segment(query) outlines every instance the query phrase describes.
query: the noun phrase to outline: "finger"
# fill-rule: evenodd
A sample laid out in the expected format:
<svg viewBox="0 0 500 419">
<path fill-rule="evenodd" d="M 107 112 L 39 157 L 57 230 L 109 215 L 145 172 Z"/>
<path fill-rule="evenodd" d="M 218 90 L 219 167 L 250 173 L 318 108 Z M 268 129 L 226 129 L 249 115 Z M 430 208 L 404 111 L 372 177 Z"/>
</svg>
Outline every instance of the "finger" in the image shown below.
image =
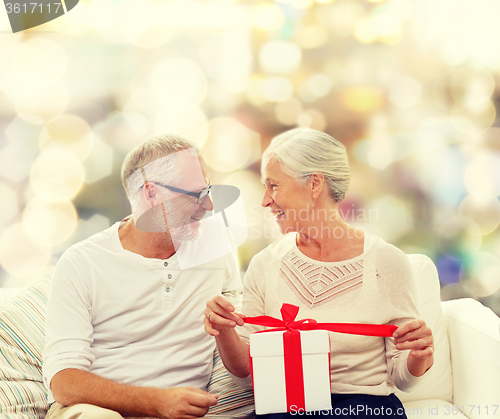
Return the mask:
<svg viewBox="0 0 500 419">
<path fill-rule="evenodd" d="M 222 295 L 218 295 L 213 299 L 216 304 L 225 310 L 231 312 L 235 311 L 235 307 L 224 297 Z"/>
<path fill-rule="evenodd" d="M 427 326 L 425 326 L 417 329 L 404 334 L 399 337 L 394 339 L 395 344 L 400 343 L 407 341 L 411 341 L 416 340 L 423 338 L 428 338 L 428 337 L 432 338 L 432 333 L 431 329 Z"/>
<path fill-rule="evenodd" d="M 216 337 L 220 335 L 220 332 L 213 328 L 211 323 L 205 316 L 204 320 L 204 324 L 205 330 L 210 336 Z"/>
<path fill-rule="evenodd" d="M 416 358 L 423 358 L 432 356 L 434 353 L 434 348 L 429 346 L 429 347 L 419 350 L 414 350 L 410 351 L 410 355 Z"/>
<path fill-rule="evenodd" d="M 416 319 L 406 322 L 395 331 L 393 335 L 394 338 L 397 338 L 411 331 L 419 328 L 425 326 L 425 322 L 423 320 L 419 319 Z"/>
<path fill-rule="evenodd" d="M 217 396 L 203 391 L 198 389 L 191 389 L 190 387 L 190 391 L 188 397 L 188 401 L 191 406 L 206 408 L 213 406 L 217 404 Z"/>
<path fill-rule="evenodd" d="M 400 350 L 415 349 L 420 349 L 428 347 L 433 346 L 433 341 L 434 340 L 429 337 L 425 337 L 425 338 L 416 339 L 416 340 L 401 342 L 396 344 L 396 349 Z"/>
<path fill-rule="evenodd" d="M 242 325 L 244 324 L 242 319 L 236 316 L 233 316 L 231 318 L 227 318 L 220 314 L 216 312 L 212 312 L 210 315 L 210 319 L 209 321 L 214 324 L 221 326 L 234 328 L 237 324 Z M 229 315 L 226 311 L 225 315 Z M 234 317 L 236 320 L 232 319 Z"/>
<path fill-rule="evenodd" d="M 244 323 L 242 318 L 246 317 L 242 314 L 234 312 L 234 306 L 231 305 L 228 300 L 223 297 L 219 295 L 214 298 L 214 299 L 207 302 L 207 308 L 205 311 L 205 315 L 207 318 L 210 317 L 209 321 L 213 322 L 214 317 L 211 313 L 217 313 L 220 317 L 231 320 L 235 323 L 233 324 L 220 323 L 221 325 L 233 327 L 237 324 L 243 326 Z"/>
<path fill-rule="evenodd" d="M 210 322 L 219 324 L 224 326 L 235 327 L 237 323 L 238 325 L 243 326 L 244 322 L 243 322 L 242 318 L 247 317 L 242 314 L 234 312 L 234 313 L 228 311 L 220 306 L 214 306 L 213 308 L 209 308 L 207 303 L 207 307 L 204 312 L 206 317 Z M 228 323 L 226 322 L 222 323 L 216 319 L 217 314 L 220 318 L 227 319 L 233 323 Z"/>
</svg>

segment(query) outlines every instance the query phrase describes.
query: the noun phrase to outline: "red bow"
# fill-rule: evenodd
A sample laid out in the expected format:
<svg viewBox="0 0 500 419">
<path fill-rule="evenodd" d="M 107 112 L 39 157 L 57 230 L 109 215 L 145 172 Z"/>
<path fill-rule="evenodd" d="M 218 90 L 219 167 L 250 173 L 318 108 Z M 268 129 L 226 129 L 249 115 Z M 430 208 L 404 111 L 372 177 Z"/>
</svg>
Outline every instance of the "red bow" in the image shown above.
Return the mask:
<svg viewBox="0 0 500 419">
<path fill-rule="evenodd" d="M 297 315 L 300 307 L 285 303 L 281 307 L 282 320 L 269 316 L 263 316 L 247 317 L 243 319 L 245 323 L 263 326 L 274 327 L 273 331 L 282 330 L 327 330 L 333 332 L 371 336 L 392 337 L 394 332 L 398 327 L 394 325 L 362 324 L 356 323 L 319 323 L 313 319 L 306 319 L 295 321 Z"/>
</svg>

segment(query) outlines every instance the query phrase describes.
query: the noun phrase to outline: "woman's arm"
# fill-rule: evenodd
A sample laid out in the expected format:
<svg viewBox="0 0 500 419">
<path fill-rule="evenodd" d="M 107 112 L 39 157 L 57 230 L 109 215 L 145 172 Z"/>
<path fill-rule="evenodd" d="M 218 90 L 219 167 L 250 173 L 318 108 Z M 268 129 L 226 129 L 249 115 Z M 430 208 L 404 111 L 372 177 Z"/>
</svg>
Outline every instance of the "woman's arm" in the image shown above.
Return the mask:
<svg viewBox="0 0 500 419">
<path fill-rule="evenodd" d="M 207 302 L 207 307 L 205 311 L 204 325 L 206 332 L 215 337 L 219 353 L 224 364 L 229 371 L 236 377 L 245 378 L 250 374 L 248 346 L 240 337 L 235 329 L 236 325 L 243 326 L 243 322 L 244 314 L 236 313 L 234 306 L 226 299 L 220 295 Z"/>
</svg>

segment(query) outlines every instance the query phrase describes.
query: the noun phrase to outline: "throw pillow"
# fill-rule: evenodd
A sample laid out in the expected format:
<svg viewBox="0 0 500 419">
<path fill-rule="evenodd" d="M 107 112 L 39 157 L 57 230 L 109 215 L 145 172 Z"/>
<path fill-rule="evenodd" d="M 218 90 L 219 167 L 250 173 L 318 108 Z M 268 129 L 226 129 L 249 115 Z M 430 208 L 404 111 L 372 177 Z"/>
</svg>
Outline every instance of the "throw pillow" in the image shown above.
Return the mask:
<svg viewBox="0 0 500 419">
<path fill-rule="evenodd" d="M 217 415 L 221 414 L 233 417 L 245 417 L 254 412 L 254 406 L 253 391 L 241 387 L 233 381 L 227 370 L 224 366 L 216 348 L 214 355 L 214 359 L 213 370 L 210 382 L 208 386 L 208 392 L 219 396 L 217 405 L 211 407 L 207 415 Z"/>
<path fill-rule="evenodd" d="M 0 417 L 8 419 L 43 419 L 48 409 L 47 392 L 43 384 L 42 371 L 42 353 L 44 346 L 44 334 L 47 300 L 50 283 L 50 275 L 31 287 L 26 289 L 10 300 L 0 306 Z"/>
</svg>

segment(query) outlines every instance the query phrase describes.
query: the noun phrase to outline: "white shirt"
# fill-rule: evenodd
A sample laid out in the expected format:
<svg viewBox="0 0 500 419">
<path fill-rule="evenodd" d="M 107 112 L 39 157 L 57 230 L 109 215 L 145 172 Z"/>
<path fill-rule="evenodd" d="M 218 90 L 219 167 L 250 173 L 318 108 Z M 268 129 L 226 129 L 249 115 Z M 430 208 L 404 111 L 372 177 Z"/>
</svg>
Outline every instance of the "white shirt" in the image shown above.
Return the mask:
<svg viewBox="0 0 500 419">
<path fill-rule="evenodd" d="M 167 260 L 148 258 L 123 249 L 118 234 L 119 222 L 108 229 L 72 246 L 61 257 L 54 271 L 48 304 L 43 372 L 47 389 L 55 373 L 67 368 L 77 368 L 123 384 L 164 388 L 190 385 L 205 390 L 210 378 L 215 341 L 204 331 L 203 317 L 206 301 L 221 293 L 240 289 L 240 278 L 234 255 L 230 253 L 213 261 L 181 271 L 175 254 Z"/>
<path fill-rule="evenodd" d="M 360 256 L 342 262 L 323 262 L 312 259 L 303 254 L 296 245 L 296 233 L 289 233 L 276 241 L 253 258 L 244 279 L 243 302 L 242 312 L 247 316 L 267 315 L 281 319 L 280 309 L 283 303 L 289 303 L 300 307 L 296 320 L 311 318 L 319 322 L 389 324 L 400 325 L 410 319 L 419 317 L 416 302 L 416 288 L 411 267 L 406 255 L 400 250 L 377 237 L 365 233 L 364 250 Z M 378 395 L 388 395 L 394 391 L 394 386 L 407 391 L 419 383 L 420 379 L 411 375 L 407 367 L 408 351 L 397 351 L 392 338 L 362 336 L 330 332 L 331 348 L 331 393 L 354 393 Z M 251 333 L 265 327 L 246 325 L 237 329 L 246 341 Z M 239 379 L 243 386 L 249 380 Z"/>
</svg>

